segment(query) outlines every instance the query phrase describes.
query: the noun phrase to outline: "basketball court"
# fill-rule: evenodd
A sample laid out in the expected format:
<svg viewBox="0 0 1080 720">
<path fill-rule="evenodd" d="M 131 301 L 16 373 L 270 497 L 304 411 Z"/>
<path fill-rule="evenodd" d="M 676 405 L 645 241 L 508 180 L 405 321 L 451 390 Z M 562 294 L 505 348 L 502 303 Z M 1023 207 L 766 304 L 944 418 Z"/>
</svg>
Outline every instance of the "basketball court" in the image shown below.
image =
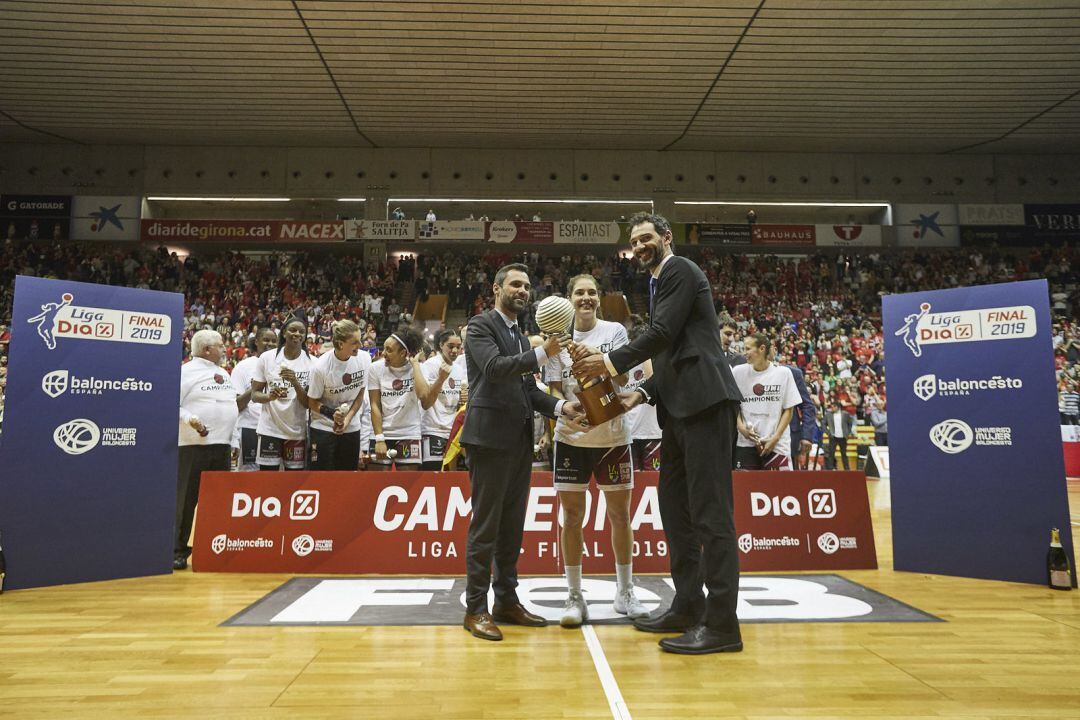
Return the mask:
<svg viewBox="0 0 1080 720">
<path fill-rule="evenodd" d="M 580 629 L 503 627 L 507 639 L 497 644 L 474 639 L 459 626 L 461 578 L 395 579 L 399 586 L 368 594 L 395 593 L 403 605 L 355 608 L 345 623 L 332 591 L 300 608 L 295 604 L 321 579 L 276 575 L 181 572 L 165 576 L 28 590 L 4 594 L 0 606 L 0 717 L 313 718 L 347 717 L 444 718 L 575 718 L 772 717 L 945 718 L 1072 717 L 1080 705 L 1080 692 L 1070 680 L 1080 669 L 1080 595 L 1035 586 L 892 571 L 888 481 L 868 481 L 880 569 L 825 575 L 744 575 L 740 609 L 746 646 L 743 653 L 688 657 L 660 652 L 657 637 L 604 619 Z M 856 613 L 844 600 L 813 605 L 818 617 L 791 618 L 795 597 L 807 602 L 807 593 L 868 601 L 874 612 L 842 618 L 821 616 Z M 536 578 L 528 596 L 540 612 L 561 602 L 560 578 Z M 643 598 L 663 594 L 663 577 L 640 577 Z M 1080 479 L 1068 485 L 1074 527 L 1080 525 Z M 586 589 L 602 619 L 605 577 Z M 777 579 L 805 583 L 796 593 L 777 590 Z M 335 575 L 333 582 L 372 581 Z M 295 617 L 272 618 L 291 606 Z"/>
</svg>

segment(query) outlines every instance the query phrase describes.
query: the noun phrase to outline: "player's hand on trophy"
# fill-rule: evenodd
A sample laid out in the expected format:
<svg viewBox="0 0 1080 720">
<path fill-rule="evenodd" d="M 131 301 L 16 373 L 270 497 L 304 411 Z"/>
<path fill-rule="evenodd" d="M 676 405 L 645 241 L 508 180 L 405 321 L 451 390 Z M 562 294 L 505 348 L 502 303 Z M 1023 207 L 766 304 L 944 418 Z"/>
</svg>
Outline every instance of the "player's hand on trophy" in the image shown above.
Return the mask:
<svg viewBox="0 0 1080 720">
<path fill-rule="evenodd" d="M 573 401 L 571 402 L 565 402 L 562 407 L 561 412 L 564 417 L 570 420 L 578 420 L 586 418 L 582 405 L 579 401 Z"/>
<path fill-rule="evenodd" d="M 574 343 L 572 342 L 569 347 L 569 351 L 572 359 L 576 361 L 583 358 L 600 353 L 598 349 L 583 343 Z"/>
<path fill-rule="evenodd" d="M 554 357 L 563 349 L 568 347 L 572 341 L 567 334 L 558 334 L 554 333 L 548 335 L 544 342 L 543 347 L 545 353 L 549 358 Z"/>
<path fill-rule="evenodd" d="M 577 433 L 586 433 L 596 428 L 594 426 L 590 425 L 586 417 L 582 416 L 579 418 L 568 418 L 564 420 L 565 427 L 571 431 Z"/>
<path fill-rule="evenodd" d="M 634 391 L 619 393 L 619 400 L 625 410 L 628 411 L 645 402 L 644 396 L 641 393 Z"/>
<path fill-rule="evenodd" d="M 606 374 L 607 370 L 604 360 L 603 355 L 594 351 L 593 353 L 585 355 L 579 358 L 575 358 L 572 369 L 573 374 L 580 378 L 593 379 Z"/>
</svg>

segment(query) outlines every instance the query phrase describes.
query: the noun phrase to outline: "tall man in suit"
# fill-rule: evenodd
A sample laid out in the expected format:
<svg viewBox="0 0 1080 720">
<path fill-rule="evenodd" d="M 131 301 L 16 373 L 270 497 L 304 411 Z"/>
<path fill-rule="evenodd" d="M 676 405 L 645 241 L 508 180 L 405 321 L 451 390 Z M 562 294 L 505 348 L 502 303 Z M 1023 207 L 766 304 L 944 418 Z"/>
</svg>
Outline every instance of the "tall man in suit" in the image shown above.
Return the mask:
<svg viewBox="0 0 1080 720">
<path fill-rule="evenodd" d="M 469 526 L 466 555 L 467 576 L 465 628 L 475 636 L 487 640 L 502 640 L 502 634 L 494 621 L 529 626 L 544 626 L 546 620 L 527 611 L 517 599 L 517 562 L 520 552 L 529 491 L 533 448 L 533 411 L 552 417 L 562 412 L 573 419 L 581 415 L 578 404 L 562 402 L 540 390 L 533 375 L 570 340 L 554 336 L 534 350 L 517 325 L 518 315 L 529 305 L 531 286 L 526 265 L 514 264 L 498 269 L 494 282 L 496 308 L 470 318 L 465 352 L 470 396 L 459 442 L 468 449 L 472 498 L 472 518 Z M 492 614 L 488 612 L 488 590 L 493 586 L 496 595 Z"/>
<path fill-rule="evenodd" d="M 736 420 L 741 396 L 724 355 L 708 279 L 695 263 L 673 254 L 671 229 L 668 220 L 656 214 L 640 213 L 631 218 L 631 248 L 640 263 L 650 271 L 651 314 L 649 328 L 630 343 L 605 355 L 584 347 L 576 347 L 574 371 L 590 376 L 602 374 L 618 375 L 651 358 L 655 374 L 640 389 L 623 397 L 623 404 L 629 408 L 646 401 L 657 406 L 662 433 L 662 463 L 659 488 L 660 511 L 670 549 L 671 573 L 677 592 L 669 610 L 633 622 L 640 631 L 684 633 L 660 641 L 661 648 L 671 653 L 698 654 L 739 651 L 743 647 L 736 612 L 739 576 L 732 494 L 732 458 L 736 437 Z M 707 599 L 702 590 L 702 577 L 709 592 Z"/>
</svg>

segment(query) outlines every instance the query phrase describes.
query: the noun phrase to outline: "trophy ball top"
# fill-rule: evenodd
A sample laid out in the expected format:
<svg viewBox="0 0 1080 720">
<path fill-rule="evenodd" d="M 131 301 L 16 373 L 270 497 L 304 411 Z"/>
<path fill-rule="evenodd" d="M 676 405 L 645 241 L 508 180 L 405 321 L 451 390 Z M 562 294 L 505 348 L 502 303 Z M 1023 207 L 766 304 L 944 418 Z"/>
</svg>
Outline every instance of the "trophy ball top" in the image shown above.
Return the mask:
<svg viewBox="0 0 1080 720">
<path fill-rule="evenodd" d="M 538 305 L 535 320 L 540 329 L 548 333 L 562 333 L 567 331 L 574 317 L 574 309 L 572 304 L 567 298 L 552 295 L 542 300 Z"/>
</svg>

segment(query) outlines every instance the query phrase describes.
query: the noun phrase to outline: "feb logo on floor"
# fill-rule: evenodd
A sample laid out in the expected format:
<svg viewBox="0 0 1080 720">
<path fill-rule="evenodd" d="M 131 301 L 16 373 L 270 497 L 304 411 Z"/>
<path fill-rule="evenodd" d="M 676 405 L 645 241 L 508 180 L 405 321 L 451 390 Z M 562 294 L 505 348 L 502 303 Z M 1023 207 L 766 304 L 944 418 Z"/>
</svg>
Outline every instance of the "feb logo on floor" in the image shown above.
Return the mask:
<svg viewBox="0 0 1080 720">
<path fill-rule="evenodd" d="M 465 579 L 451 577 L 335 578 L 295 577 L 223 623 L 228 626 L 381 625 L 396 626 L 459 625 L 464 609 Z M 743 623 L 837 622 L 941 622 L 938 618 L 835 574 L 815 575 L 743 575 L 740 581 L 738 616 Z M 519 598 L 527 609 L 557 624 L 567 590 L 562 577 L 521 578 L 518 590 Z M 593 624 L 617 624 L 630 622 L 612 609 L 617 585 L 612 577 L 591 577 L 583 579 L 582 588 Z M 637 595 L 650 610 L 668 606 L 674 594 L 670 578 L 642 576 L 636 577 Z"/>
</svg>

